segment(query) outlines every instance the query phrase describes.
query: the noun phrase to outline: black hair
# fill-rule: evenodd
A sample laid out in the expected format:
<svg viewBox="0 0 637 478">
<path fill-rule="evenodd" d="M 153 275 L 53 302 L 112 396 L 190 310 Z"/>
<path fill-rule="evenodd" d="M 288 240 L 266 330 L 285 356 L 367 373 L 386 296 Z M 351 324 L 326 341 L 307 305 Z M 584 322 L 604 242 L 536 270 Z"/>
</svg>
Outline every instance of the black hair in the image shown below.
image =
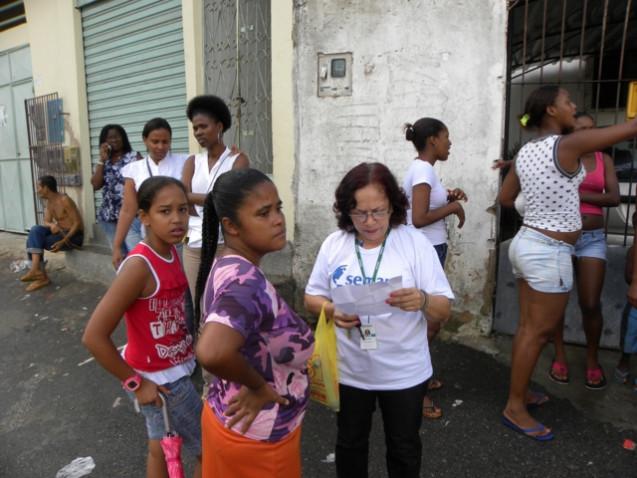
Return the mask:
<svg viewBox="0 0 637 478">
<path fill-rule="evenodd" d="M 145 140 L 154 130 L 163 129 L 167 129 L 172 137 L 172 130 L 167 120 L 163 118 L 157 117 L 148 121 L 145 125 L 142 132 L 142 136 Z"/>
<path fill-rule="evenodd" d="M 166 186 L 175 185 L 179 187 L 186 195 L 186 189 L 182 182 L 174 178 L 166 176 L 152 176 L 143 181 L 137 193 L 137 200 L 139 209 L 147 213 L 150 209 L 157 193 Z"/>
<path fill-rule="evenodd" d="M 117 124 L 106 124 L 102 129 L 99 136 L 99 143 L 100 145 L 104 143 L 108 134 L 110 130 L 116 130 L 119 134 L 121 136 L 123 145 L 122 149 L 124 153 L 131 153 L 132 149 L 128 136 L 125 130 L 121 125 Z"/>
<path fill-rule="evenodd" d="M 194 319 L 195 331 L 198 332 L 201 315 L 201 300 L 217 249 L 220 222 L 222 218 L 229 218 L 233 223 L 238 224 L 238 211 L 247 196 L 259 185 L 265 182 L 271 182 L 270 178 L 260 171 L 249 168 L 247 169 L 231 170 L 219 176 L 215 183 L 212 191 L 206 195 L 204 206 L 204 212 L 202 226 L 202 240 L 201 257 L 195 290 L 195 314 Z"/>
<path fill-rule="evenodd" d="M 444 123 L 437 119 L 424 117 L 417 120 L 414 124 L 408 123 L 404 125 L 406 140 L 411 141 L 418 152 L 426 150 L 428 138 L 436 136 L 442 131 L 447 130 L 447 128 Z"/>
<path fill-rule="evenodd" d="M 524 128 L 539 128 L 546 113 L 547 108 L 554 105 L 557 97 L 560 91 L 560 87 L 557 85 L 544 85 L 531 92 L 526 101 L 523 114 L 520 118 L 521 123 Z"/>
<path fill-rule="evenodd" d="M 577 119 L 583 117 L 584 117 L 591 119 L 594 123 L 595 121 L 593 115 L 585 111 L 579 111 L 574 115 L 575 119 Z"/>
<path fill-rule="evenodd" d="M 187 117 L 191 122 L 196 114 L 203 114 L 223 124 L 223 132 L 226 132 L 231 126 L 231 114 L 229 109 L 225 102 L 219 97 L 212 95 L 202 95 L 192 98 L 189 102 L 186 111 Z"/>
<path fill-rule="evenodd" d="M 348 171 L 339 184 L 335 192 L 335 201 L 333 208 L 337 218 L 338 228 L 352 233 L 355 229 L 349 212 L 356 207 L 355 192 L 371 184 L 377 184 L 382 188 L 390 204 L 392 211 L 390 219 L 390 226 L 394 227 L 406 223 L 408 200 L 403 190 L 399 186 L 393 174 L 383 163 L 361 163 Z"/>
<path fill-rule="evenodd" d="M 46 175 L 39 178 L 38 181 L 41 186 L 47 188 L 51 191 L 55 193 L 59 192 L 58 191 L 56 178 L 50 175 Z"/>
</svg>

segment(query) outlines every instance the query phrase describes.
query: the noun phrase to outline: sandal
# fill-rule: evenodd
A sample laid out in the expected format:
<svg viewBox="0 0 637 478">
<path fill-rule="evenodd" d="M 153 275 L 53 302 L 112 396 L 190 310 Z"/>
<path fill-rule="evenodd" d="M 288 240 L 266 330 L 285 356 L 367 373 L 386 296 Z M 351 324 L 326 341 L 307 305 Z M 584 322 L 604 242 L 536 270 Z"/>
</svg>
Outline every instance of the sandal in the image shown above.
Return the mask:
<svg viewBox="0 0 637 478">
<path fill-rule="evenodd" d="M 422 413 L 424 418 L 435 420 L 435 419 L 439 419 L 442 417 L 443 413 L 441 408 L 436 406 L 434 402 L 429 397 L 425 397 L 425 400 L 429 400 L 431 403 L 431 405 L 425 405 L 425 403 L 423 400 L 423 408 Z"/>
<path fill-rule="evenodd" d="M 553 440 L 554 436 L 551 430 L 546 427 L 540 423 L 535 427 L 527 428 L 523 428 L 519 426 L 512 421 L 503 414 L 501 416 L 501 422 L 506 426 L 514 431 L 534 440 L 543 442 Z"/>
<path fill-rule="evenodd" d="M 596 368 L 591 368 L 586 370 L 586 376 L 585 385 L 587 389 L 594 390 L 601 390 L 606 388 L 607 382 L 605 375 L 601 367 L 597 366 Z"/>
<path fill-rule="evenodd" d="M 568 366 L 564 363 L 553 360 L 551 367 L 548 373 L 550 379 L 559 384 L 568 384 L 570 380 L 568 373 Z"/>
<path fill-rule="evenodd" d="M 614 380 L 621 384 L 627 384 L 628 382 L 629 374 L 629 370 L 627 369 L 622 369 L 618 367 L 616 367 L 614 371 Z"/>
<path fill-rule="evenodd" d="M 441 389 L 443 387 L 443 383 L 438 379 L 434 378 L 431 378 L 428 384 L 428 391 L 432 391 Z"/>
<path fill-rule="evenodd" d="M 43 278 L 45 279 L 38 279 L 30 283 L 30 285 L 26 287 L 26 292 L 32 292 L 36 290 L 38 290 L 50 284 L 50 280 L 47 278 Z"/>
<path fill-rule="evenodd" d="M 25 282 L 30 282 L 38 280 L 43 278 L 44 274 L 39 270 L 31 271 L 31 270 L 27 272 L 27 273 L 20 277 L 20 281 Z"/>
</svg>

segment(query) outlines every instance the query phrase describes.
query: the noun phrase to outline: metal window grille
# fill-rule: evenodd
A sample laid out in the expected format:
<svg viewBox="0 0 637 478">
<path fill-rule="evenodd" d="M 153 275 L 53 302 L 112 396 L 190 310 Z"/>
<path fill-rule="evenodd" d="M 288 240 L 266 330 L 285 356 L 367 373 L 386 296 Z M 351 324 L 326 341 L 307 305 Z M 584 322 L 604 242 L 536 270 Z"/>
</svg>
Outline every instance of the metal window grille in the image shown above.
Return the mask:
<svg viewBox="0 0 637 478">
<path fill-rule="evenodd" d="M 60 192 L 64 192 L 66 183 L 63 143 L 64 139 L 64 123 L 62 113 L 62 105 L 57 93 L 53 93 L 25 100 L 31 166 L 34 186 L 37 185 L 38 178 L 47 175 L 55 177 Z M 44 205 L 35 192 L 34 195 L 37 223 L 42 225 L 44 214 Z"/>
<path fill-rule="evenodd" d="M 599 127 L 624 122 L 629 82 L 637 80 L 637 0 L 517 0 L 509 2 L 509 17 L 506 127 L 505 131 L 504 150 L 511 160 L 521 145 L 529 139 L 519 126 L 517 119 L 522 112 L 526 98 L 531 91 L 544 84 L 559 84 L 569 91 L 579 109 L 592 115 Z M 635 154 L 637 150 L 637 141 L 633 140 L 616 145 L 608 151 L 614 160 L 620 186 L 621 206 L 606 209 L 606 233 L 625 246 L 632 235 L 631 219 L 637 174 L 635 170 Z M 502 210 L 500 218 L 500 241 L 512 237 L 521 223 L 515 212 Z"/>
</svg>

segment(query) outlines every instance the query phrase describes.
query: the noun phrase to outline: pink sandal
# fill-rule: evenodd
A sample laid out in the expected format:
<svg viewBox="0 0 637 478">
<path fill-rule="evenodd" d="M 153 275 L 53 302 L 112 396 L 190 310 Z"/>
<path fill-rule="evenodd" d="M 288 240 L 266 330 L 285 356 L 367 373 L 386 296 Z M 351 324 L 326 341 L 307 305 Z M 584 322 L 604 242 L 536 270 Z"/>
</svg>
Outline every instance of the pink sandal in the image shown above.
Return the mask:
<svg viewBox="0 0 637 478">
<path fill-rule="evenodd" d="M 568 368 L 565 363 L 559 362 L 554 360 L 548 373 L 550 379 L 557 383 L 562 384 L 569 384 Z"/>
<path fill-rule="evenodd" d="M 602 369 L 598 366 L 599 367 L 588 369 L 586 371 L 586 378 L 585 385 L 587 389 L 594 390 L 601 390 L 606 388 L 607 382 L 605 375 Z"/>
</svg>

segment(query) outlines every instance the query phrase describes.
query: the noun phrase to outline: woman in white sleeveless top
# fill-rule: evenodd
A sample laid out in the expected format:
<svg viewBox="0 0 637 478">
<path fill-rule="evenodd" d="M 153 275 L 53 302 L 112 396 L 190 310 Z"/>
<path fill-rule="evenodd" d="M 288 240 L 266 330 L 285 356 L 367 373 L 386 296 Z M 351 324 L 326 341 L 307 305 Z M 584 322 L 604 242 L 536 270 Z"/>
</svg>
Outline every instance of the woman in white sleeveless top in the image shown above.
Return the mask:
<svg viewBox="0 0 637 478">
<path fill-rule="evenodd" d="M 194 135 L 200 145 L 205 148 L 204 152 L 190 156 L 184 165 L 182 180 L 188 192 L 188 199 L 192 207 L 189 219 L 188 241 L 184 251 L 183 264 L 193 298 L 194 297 L 201 252 L 203 207 L 206 195 L 210 192 L 219 176 L 227 171 L 249 167 L 248 158 L 242 153 L 236 152 L 225 146 L 223 140 L 223 135 L 231 126 L 231 113 L 223 100 L 215 96 L 209 95 L 202 95 L 194 98 L 189 102 L 186 113 L 193 126 Z M 223 243 L 222 235 L 219 234 L 219 244 Z"/>
</svg>

